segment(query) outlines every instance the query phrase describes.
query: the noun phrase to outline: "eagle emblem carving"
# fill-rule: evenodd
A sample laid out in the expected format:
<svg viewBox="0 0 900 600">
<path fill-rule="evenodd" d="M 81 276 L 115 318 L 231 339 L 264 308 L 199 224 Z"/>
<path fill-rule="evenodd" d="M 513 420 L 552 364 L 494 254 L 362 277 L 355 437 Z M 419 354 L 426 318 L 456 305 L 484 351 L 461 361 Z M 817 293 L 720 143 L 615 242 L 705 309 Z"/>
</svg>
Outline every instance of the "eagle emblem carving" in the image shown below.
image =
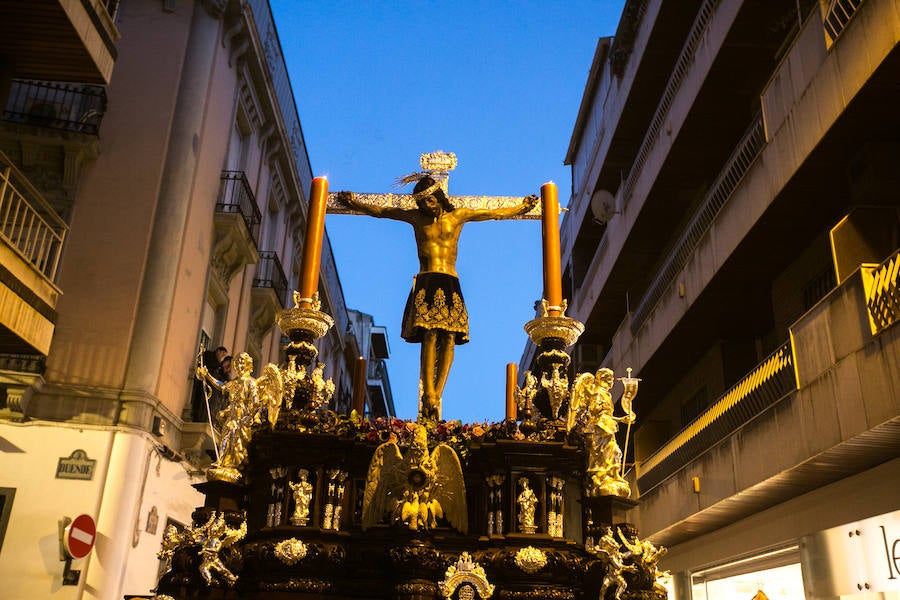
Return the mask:
<svg viewBox="0 0 900 600">
<path fill-rule="evenodd" d="M 387 518 L 392 524 L 405 526 L 412 530 L 428 530 L 436 527 L 438 519 L 444 518 L 454 528 L 463 533 L 467 533 L 468 521 L 464 483 L 461 465 L 456 452 L 446 444 L 440 443 L 429 453 L 428 449 L 427 430 L 422 425 L 415 425 L 409 445 L 404 455 L 395 441 L 386 442 L 377 447 L 370 463 L 366 480 L 362 517 L 363 531 Z"/>
</svg>

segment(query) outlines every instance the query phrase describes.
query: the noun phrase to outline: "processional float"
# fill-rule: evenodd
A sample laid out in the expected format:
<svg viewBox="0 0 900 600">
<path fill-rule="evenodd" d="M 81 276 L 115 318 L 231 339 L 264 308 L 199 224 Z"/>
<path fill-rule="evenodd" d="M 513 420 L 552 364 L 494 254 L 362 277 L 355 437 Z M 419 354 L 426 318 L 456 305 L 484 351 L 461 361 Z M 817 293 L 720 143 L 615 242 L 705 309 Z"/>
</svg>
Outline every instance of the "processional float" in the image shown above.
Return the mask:
<svg viewBox="0 0 900 600">
<path fill-rule="evenodd" d="M 417 182 L 413 194 L 328 194 L 328 181 L 317 177 L 312 184 L 299 290 L 293 294 L 294 306 L 279 312 L 275 321 L 288 340 L 283 365 L 267 364 L 255 378 L 251 357 L 240 354 L 237 380 L 216 382 L 201 364 L 196 375 L 228 399 L 217 427 L 213 427 L 217 458 L 207 471 L 208 481 L 194 486 L 205 495 L 205 505 L 195 510 L 190 527 L 166 530 L 160 555 L 168 566 L 155 591 L 157 600 L 205 597 L 240 598 L 428 599 L 665 599 L 658 562 L 666 551 L 641 538 L 624 517 L 634 503 L 624 471 L 628 435 L 636 416 L 632 408 L 640 380 L 628 373 L 622 378 L 621 415 L 611 394 L 616 380 L 608 368 L 569 377 L 571 359 L 567 351 L 583 332 L 583 324 L 567 316 L 561 289 L 557 189 L 551 182 L 541 186 L 541 198 L 447 196 L 448 172 L 456 166 L 455 155 L 438 152 L 421 156 L 423 171 L 403 179 Z M 422 378 L 433 377 L 430 385 L 421 384 L 418 420 L 366 419 L 356 410 L 341 415 L 329 407 L 335 384 L 325 378 L 315 344 L 334 324 L 318 302 L 317 286 L 325 213 L 364 213 L 405 220 L 413 224 L 423 263 L 405 317 L 423 345 Z M 508 370 L 507 417 L 503 422 L 465 424 L 439 419 L 444 372 L 439 344 L 463 341 L 459 328 L 465 309 L 451 279 L 423 277 L 430 267 L 454 277 L 455 246 L 462 223 L 491 218 L 538 218 L 542 220 L 544 292 L 537 315 L 524 328 L 538 349 L 535 372 L 525 372 L 519 387 L 513 368 Z M 624 423 L 626 440 L 621 448 L 616 438 Z M 450 245 L 454 255 L 441 254 Z"/>
</svg>

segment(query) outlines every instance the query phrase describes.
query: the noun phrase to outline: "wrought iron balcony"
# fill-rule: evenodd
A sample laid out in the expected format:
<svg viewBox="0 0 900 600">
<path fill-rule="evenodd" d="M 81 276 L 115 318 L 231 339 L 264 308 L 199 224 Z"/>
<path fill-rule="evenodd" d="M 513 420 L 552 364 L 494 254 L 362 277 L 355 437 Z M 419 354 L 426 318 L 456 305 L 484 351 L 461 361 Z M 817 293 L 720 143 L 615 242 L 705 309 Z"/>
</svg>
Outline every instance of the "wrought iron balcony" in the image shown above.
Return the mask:
<svg viewBox="0 0 900 600">
<path fill-rule="evenodd" d="M 62 247 L 68 228 L 66 224 L 27 179 L 13 164 L 6 155 L 0 152 L 0 238 L 7 242 L 12 249 L 50 281 L 55 279 Z"/>
<path fill-rule="evenodd" d="M 254 243 L 258 248 L 261 216 L 255 196 L 243 171 L 227 171 L 222 171 L 220 196 L 215 208 L 216 212 L 228 214 L 237 214 L 241 216 Z"/>
<path fill-rule="evenodd" d="M 283 309 L 287 304 L 288 282 L 276 251 L 264 251 L 259 253 L 260 258 L 252 285 L 255 288 L 268 288 L 273 290 Z"/>
<path fill-rule="evenodd" d="M 107 106 L 107 99 L 105 89 L 99 86 L 30 80 L 14 79 L 12 83 L 2 117 L 4 121 L 96 135 Z"/>
<path fill-rule="evenodd" d="M 652 455 L 638 465 L 638 484 L 642 494 L 644 494 L 718 442 L 740 428 L 791 391 L 797 389 L 797 382 L 794 368 L 791 342 L 787 342 L 779 348 L 724 394 L 708 409 Z"/>
</svg>

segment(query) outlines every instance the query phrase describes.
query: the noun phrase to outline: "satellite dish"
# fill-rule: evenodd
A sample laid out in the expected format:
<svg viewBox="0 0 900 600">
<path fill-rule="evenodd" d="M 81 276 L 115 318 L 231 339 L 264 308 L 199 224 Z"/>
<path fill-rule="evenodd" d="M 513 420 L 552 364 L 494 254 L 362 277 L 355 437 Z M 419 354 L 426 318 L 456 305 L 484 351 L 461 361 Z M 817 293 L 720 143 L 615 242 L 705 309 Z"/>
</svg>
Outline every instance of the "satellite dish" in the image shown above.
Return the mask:
<svg viewBox="0 0 900 600">
<path fill-rule="evenodd" d="M 591 197 L 590 202 L 590 208 L 595 220 L 602 223 L 606 223 L 611 219 L 613 215 L 619 213 L 615 209 L 615 197 L 608 190 L 596 190 Z"/>
</svg>

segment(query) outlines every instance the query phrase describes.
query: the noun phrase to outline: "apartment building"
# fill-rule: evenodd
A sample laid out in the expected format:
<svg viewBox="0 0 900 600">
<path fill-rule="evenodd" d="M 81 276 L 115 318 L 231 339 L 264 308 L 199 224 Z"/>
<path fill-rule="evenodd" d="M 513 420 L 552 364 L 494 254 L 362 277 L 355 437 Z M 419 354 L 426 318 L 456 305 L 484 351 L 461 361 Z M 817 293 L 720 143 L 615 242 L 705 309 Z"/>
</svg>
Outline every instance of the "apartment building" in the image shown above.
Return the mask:
<svg viewBox="0 0 900 600">
<path fill-rule="evenodd" d="M 573 352 L 577 373 L 606 365 L 622 375 L 628 366 L 642 379 L 628 451 L 636 507 L 627 516 L 649 539 L 670 549 L 662 566 L 672 571 L 676 598 L 898 597 L 900 516 L 900 330 L 897 326 L 900 162 L 900 3 L 895 0 L 803 0 L 799 2 L 629 0 L 614 38 L 599 40 L 566 158 L 574 180 L 563 232 L 564 292 L 569 298 L 569 314 L 587 325 Z M 528 368 L 535 350 L 528 347 L 519 366 Z"/>
<path fill-rule="evenodd" d="M 204 409 L 193 423 L 191 401 L 198 402 L 192 375 L 199 350 L 224 346 L 231 355 L 247 351 L 257 364 L 280 363 L 282 335 L 273 322 L 297 285 L 311 167 L 271 12 L 267 0 L 133 0 L 84 2 L 10 2 L 0 6 L 0 94 L 4 108 L 0 125 L 0 422 L 0 575 L 4 598 L 112 598 L 149 593 L 158 578 L 160 540 L 168 523 L 185 524 L 204 497 L 190 486 L 202 480 L 214 447 Z M 320 286 L 322 309 L 333 316 L 336 324 L 319 343 L 319 359 L 336 385 L 335 401 L 349 402 L 354 362 L 362 350 L 351 329 L 331 248 L 325 239 Z M 61 561 L 59 521 L 82 514 L 93 517 L 97 530 L 91 554 L 70 564 Z"/>
<path fill-rule="evenodd" d="M 370 418 L 387 417 L 396 417 L 396 415 L 386 362 L 390 354 L 386 327 L 375 325 L 373 316 L 350 308 L 349 313 L 354 338 L 359 341 L 360 347 L 359 359 L 363 359 L 365 368 L 364 375 L 365 382 L 362 406 L 364 415 Z M 348 406 L 338 407 L 346 412 L 352 407 Z"/>
</svg>

